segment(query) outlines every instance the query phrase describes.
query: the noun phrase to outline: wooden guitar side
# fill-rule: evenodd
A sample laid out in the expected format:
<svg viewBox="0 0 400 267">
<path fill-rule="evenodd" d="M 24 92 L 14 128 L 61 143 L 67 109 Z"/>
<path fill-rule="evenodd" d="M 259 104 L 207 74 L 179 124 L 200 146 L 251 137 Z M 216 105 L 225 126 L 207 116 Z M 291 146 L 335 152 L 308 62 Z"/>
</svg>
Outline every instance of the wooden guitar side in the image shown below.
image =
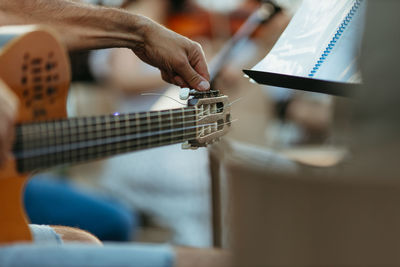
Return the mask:
<svg viewBox="0 0 400 267">
<path fill-rule="evenodd" d="M 33 26 L 1 27 L 0 30 L 0 74 L 0 78 L 18 97 L 20 102 L 18 119 L 17 123 L 21 123 L 62 118 L 66 117 L 66 100 L 69 86 L 70 74 L 68 59 L 65 50 L 60 46 L 59 42 L 49 30 Z M 23 204 L 23 194 L 28 175 L 18 173 L 16 169 L 16 162 L 11 155 L 9 161 L 0 170 L 0 244 L 19 242 L 30 242 L 32 238 L 28 225 L 28 221 Z"/>
</svg>

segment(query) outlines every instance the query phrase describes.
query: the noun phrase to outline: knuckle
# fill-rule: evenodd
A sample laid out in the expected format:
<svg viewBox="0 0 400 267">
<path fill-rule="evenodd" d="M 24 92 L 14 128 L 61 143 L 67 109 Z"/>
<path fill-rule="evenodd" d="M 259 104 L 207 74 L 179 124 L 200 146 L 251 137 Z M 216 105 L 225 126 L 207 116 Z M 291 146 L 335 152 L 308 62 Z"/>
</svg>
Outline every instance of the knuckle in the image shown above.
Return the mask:
<svg viewBox="0 0 400 267">
<path fill-rule="evenodd" d="M 202 47 L 198 42 L 194 42 L 194 46 L 197 51 L 202 51 Z"/>
<path fill-rule="evenodd" d="M 193 42 L 192 51 L 193 54 L 196 55 L 201 55 L 203 52 L 202 46 L 198 43 L 197 42 Z"/>
</svg>

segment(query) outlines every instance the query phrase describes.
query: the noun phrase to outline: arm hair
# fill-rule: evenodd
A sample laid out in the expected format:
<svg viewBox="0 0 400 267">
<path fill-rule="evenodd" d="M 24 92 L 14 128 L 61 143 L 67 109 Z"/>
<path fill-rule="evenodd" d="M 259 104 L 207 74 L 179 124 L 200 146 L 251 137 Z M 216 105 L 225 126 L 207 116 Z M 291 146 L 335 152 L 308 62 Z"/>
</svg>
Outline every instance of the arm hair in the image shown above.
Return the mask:
<svg viewBox="0 0 400 267">
<path fill-rule="evenodd" d="M 94 49 L 114 47 L 126 47 L 134 50 L 143 46 L 144 39 L 143 35 L 145 30 L 148 19 L 138 15 L 131 14 L 122 10 L 113 8 L 107 8 L 91 5 L 69 0 L 0 0 L 0 26 L 9 25 L 40 24 L 50 26 L 58 32 L 62 40 L 69 50 L 79 50 Z"/>
</svg>

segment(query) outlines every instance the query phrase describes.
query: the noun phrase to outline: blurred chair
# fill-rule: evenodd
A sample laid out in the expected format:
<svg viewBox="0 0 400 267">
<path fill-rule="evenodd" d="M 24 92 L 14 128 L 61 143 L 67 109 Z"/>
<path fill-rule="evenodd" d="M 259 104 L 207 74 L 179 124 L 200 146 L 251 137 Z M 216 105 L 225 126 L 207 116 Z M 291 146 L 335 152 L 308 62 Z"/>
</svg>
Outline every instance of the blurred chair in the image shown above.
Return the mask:
<svg viewBox="0 0 400 267">
<path fill-rule="evenodd" d="M 274 171 L 260 160 L 246 159 L 233 153 L 226 158 L 224 166 L 225 179 L 229 181 L 230 218 L 231 240 L 237 266 L 394 266 L 400 263 L 400 257 L 397 251 L 400 245 L 400 183 L 395 180 L 396 176 L 379 179 L 362 172 L 357 175 L 351 175 L 344 172 L 330 173 L 326 170 L 306 168 L 296 174 L 285 174 Z"/>
<path fill-rule="evenodd" d="M 367 21 L 362 60 L 364 84 L 355 101 L 349 102 L 353 112 L 350 128 L 340 140 L 347 141 L 346 145 L 351 148 L 351 157 L 331 168 L 321 168 L 299 165 L 295 173 L 281 173 L 271 170 L 270 164 L 266 164 L 265 158 L 244 157 L 242 151 L 235 149 L 225 153 L 219 171 L 222 180 L 227 182 L 229 206 L 226 225 L 231 226 L 229 246 L 233 247 L 236 266 L 400 266 L 400 256 L 398 252 L 400 245 L 400 170 L 398 164 L 400 126 L 399 122 L 400 92 L 397 79 L 399 72 L 398 64 L 400 57 L 398 51 L 400 39 L 392 36 L 399 36 L 399 28 L 392 26 L 400 24 L 400 18 L 397 13 L 400 6 L 399 1 L 369 1 Z"/>
</svg>

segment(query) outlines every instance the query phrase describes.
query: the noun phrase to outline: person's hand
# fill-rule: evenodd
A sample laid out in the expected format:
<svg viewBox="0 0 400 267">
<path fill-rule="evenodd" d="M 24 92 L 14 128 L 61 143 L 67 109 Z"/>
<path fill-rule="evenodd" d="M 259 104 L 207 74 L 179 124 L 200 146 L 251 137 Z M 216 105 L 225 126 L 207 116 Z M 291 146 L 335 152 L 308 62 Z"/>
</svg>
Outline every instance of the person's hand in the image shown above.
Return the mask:
<svg viewBox="0 0 400 267">
<path fill-rule="evenodd" d="M 11 150 L 13 144 L 14 134 L 14 123 L 16 118 L 18 106 L 18 102 L 17 98 L 13 92 L 0 80 L 0 166 L 4 164 L 8 157 Z"/>
<path fill-rule="evenodd" d="M 207 66 L 202 48 L 199 44 L 188 39 L 146 18 L 143 32 L 144 38 L 144 43 L 132 51 L 143 61 L 160 69 L 163 80 L 181 87 L 187 87 L 198 90 L 203 91 L 210 89 L 209 79 L 210 79 Z"/>
</svg>

